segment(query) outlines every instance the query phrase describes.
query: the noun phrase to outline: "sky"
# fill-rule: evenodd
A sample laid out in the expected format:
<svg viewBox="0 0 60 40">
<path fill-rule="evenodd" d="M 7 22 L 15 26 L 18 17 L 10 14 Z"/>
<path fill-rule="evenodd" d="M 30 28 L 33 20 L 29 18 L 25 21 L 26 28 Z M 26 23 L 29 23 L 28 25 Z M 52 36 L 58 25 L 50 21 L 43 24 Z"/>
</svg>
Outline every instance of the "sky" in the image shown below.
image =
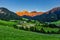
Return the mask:
<svg viewBox="0 0 60 40">
<path fill-rule="evenodd" d="M 4 7 L 10 10 L 11 11 L 15 12 L 24 10 L 31 11 L 40 11 L 44 12 L 56 7 L 60 7 L 60 0 L 0 0 L 0 7 Z"/>
</svg>

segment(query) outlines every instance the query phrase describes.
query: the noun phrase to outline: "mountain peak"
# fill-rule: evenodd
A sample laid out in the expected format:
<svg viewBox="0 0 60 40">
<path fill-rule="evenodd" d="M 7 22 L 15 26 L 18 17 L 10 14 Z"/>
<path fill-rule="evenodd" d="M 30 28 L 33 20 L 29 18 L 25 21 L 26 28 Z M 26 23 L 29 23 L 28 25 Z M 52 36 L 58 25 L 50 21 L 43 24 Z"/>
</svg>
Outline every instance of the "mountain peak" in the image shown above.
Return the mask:
<svg viewBox="0 0 60 40">
<path fill-rule="evenodd" d="M 56 8 L 52 8 L 55 9 L 60 9 L 60 7 L 54 7 Z"/>
<path fill-rule="evenodd" d="M 31 17 L 43 14 L 43 12 L 39 12 L 33 11 L 31 12 L 25 11 L 21 12 L 17 12 L 15 13 L 19 16 L 23 16 L 26 15 L 27 16 L 31 16 Z"/>
<path fill-rule="evenodd" d="M 60 10 L 60 7 L 56 7 L 51 10 L 49 11 L 53 11 L 52 12 Z"/>
<path fill-rule="evenodd" d="M 5 12 L 9 11 L 7 8 L 1 7 L 0 8 L 0 12 Z"/>
<path fill-rule="evenodd" d="M 18 15 L 11 11 L 6 8 L 2 7 L 0 7 L 0 19 L 5 20 L 16 20 L 14 19 L 18 20 L 20 17 Z"/>
<path fill-rule="evenodd" d="M 4 7 L 0 7 L 0 10 L 8 10 L 8 9 Z"/>
<path fill-rule="evenodd" d="M 37 13 L 37 11 L 33 11 L 30 13 Z"/>
<path fill-rule="evenodd" d="M 60 7 L 56 7 L 52 9 L 44 13 L 47 13 L 45 14 L 53 13 L 60 12 Z"/>
<path fill-rule="evenodd" d="M 52 8 L 56 10 L 60 9 L 60 7 L 54 7 L 56 8 Z"/>
</svg>

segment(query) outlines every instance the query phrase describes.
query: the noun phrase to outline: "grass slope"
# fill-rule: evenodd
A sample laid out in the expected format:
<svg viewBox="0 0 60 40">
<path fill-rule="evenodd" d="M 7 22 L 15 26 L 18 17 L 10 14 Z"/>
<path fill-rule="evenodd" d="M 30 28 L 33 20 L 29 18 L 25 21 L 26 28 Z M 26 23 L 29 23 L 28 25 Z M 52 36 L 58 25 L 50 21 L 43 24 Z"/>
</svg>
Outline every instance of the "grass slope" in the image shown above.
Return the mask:
<svg viewBox="0 0 60 40">
<path fill-rule="evenodd" d="M 53 22 L 50 23 L 54 24 L 60 24 L 60 19 L 59 21 Z"/>
<path fill-rule="evenodd" d="M 56 36 L 60 36 L 60 33 L 59 35 L 55 34 L 57 35 L 52 35 L 48 36 L 44 34 L 45 35 L 42 35 L 38 33 L 31 32 L 20 30 L 15 29 L 11 27 L 5 26 L 0 25 L 0 40 L 60 40 L 60 37 L 54 37 Z"/>
<path fill-rule="evenodd" d="M 0 20 L 0 25 L 8 26 L 12 26 L 16 24 L 16 22 L 6 21 Z"/>
</svg>

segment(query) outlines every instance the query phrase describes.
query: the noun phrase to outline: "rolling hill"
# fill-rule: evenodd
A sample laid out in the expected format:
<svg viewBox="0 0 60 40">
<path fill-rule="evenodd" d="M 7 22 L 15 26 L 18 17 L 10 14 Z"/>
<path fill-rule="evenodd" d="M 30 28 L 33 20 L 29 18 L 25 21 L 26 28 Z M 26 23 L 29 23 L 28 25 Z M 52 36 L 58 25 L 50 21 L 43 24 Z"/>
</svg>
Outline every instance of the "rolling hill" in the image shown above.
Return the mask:
<svg viewBox="0 0 60 40">
<path fill-rule="evenodd" d="M 0 40 L 60 40 L 60 34 L 56 35 L 58 34 L 54 35 L 56 34 L 50 34 L 52 35 L 48 34 L 41 34 L 33 32 L 31 32 L 20 30 L 15 29 L 12 27 L 11 27 L 0 25 Z"/>
<path fill-rule="evenodd" d="M 0 20 L 0 40 L 60 40 L 60 34 L 46 34 L 34 32 L 22 30 L 20 29 L 16 29 L 12 26 L 15 25 L 17 25 L 17 23 L 13 21 L 6 21 Z M 22 19 L 24 20 L 20 20 L 20 23 L 22 24 L 19 24 L 24 26 L 24 27 L 28 25 L 29 28 L 29 24 L 31 27 L 31 24 L 35 24 L 39 24 L 39 22 L 33 21 L 33 20 L 28 22 L 27 20 L 29 19 Z M 57 31 L 59 29 L 55 28 L 52 28 L 44 27 L 44 30 L 47 31 Z M 38 26 L 36 27 L 40 27 L 42 26 Z M 18 22 L 19 22 L 19 21 L 18 20 Z M 23 22 L 25 23 L 22 23 Z M 36 22 L 37 23 L 35 23 L 35 22 Z M 41 23 L 40 22 L 40 24 L 41 24 Z"/>
</svg>

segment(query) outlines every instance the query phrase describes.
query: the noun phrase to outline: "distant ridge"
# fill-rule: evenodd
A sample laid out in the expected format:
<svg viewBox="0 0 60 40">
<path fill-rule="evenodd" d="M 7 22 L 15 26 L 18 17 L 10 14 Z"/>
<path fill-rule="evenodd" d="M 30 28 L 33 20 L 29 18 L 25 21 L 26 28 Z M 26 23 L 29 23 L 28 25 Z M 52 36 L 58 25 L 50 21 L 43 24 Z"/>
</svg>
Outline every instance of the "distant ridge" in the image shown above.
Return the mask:
<svg viewBox="0 0 60 40">
<path fill-rule="evenodd" d="M 6 8 L 2 7 L 0 7 L 0 19 L 5 20 L 16 20 L 20 19 L 18 15 L 15 13 L 10 11 Z"/>
<path fill-rule="evenodd" d="M 46 12 L 37 12 L 35 11 L 29 12 L 25 10 L 21 12 L 17 12 L 15 13 L 11 11 L 10 11 L 7 9 L 3 7 L 0 7 L 0 19 L 5 20 L 20 20 L 21 16 L 23 18 L 27 18 L 31 20 L 34 19 L 32 20 L 37 20 L 43 22 L 50 22 L 60 20 L 60 7 L 57 7 L 50 10 Z"/>
<path fill-rule="evenodd" d="M 43 15 L 38 15 L 34 17 L 33 18 L 40 21 L 45 22 L 49 22 L 53 21 L 60 20 L 60 7 L 55 7 L 57 8 L 54 8 L 50 10 L 49 11 L 42 14 Z"/>
</svg>

